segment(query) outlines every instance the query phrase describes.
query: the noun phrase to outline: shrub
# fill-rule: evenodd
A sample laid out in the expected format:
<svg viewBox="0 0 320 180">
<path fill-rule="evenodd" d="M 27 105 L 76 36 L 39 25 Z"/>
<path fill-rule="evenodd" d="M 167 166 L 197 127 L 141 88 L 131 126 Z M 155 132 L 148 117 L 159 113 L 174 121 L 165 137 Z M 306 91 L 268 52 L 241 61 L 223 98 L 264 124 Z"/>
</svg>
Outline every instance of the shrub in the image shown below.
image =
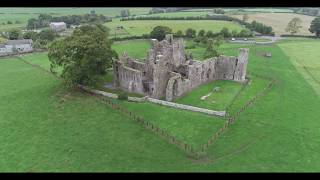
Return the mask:
<svg viewBox="0 0 320 180">
<path fill-rule="evenodd" d="M 118 98 L 120 100 L 128 100 L 128 96 L 127 92 L 123 92 L 123 91 L 119 93 Z"/>
</svg>

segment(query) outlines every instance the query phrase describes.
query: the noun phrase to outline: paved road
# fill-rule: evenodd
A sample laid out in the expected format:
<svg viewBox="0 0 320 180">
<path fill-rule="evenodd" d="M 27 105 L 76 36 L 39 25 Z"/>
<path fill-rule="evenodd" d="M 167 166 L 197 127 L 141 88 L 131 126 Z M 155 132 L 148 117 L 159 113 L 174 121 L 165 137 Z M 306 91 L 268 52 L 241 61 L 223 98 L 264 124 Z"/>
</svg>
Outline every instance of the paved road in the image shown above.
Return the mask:
<svg viewBox="0 0 320 180">
<path fill-rule="evenodd" d="M 253 43 L 262 44 L 269 44 L 277 42 L 278 40 L 285 39 L 284 37 L 274 36 L 257 36 L 260 38 L 268 39 L 271 41 L 263 42 L 258 42 L 250 40 L 247 41 L 241 40 L 228 41 L 231 43 L 236 43 L 251 44 L 255 44 Z"/>
</svg>

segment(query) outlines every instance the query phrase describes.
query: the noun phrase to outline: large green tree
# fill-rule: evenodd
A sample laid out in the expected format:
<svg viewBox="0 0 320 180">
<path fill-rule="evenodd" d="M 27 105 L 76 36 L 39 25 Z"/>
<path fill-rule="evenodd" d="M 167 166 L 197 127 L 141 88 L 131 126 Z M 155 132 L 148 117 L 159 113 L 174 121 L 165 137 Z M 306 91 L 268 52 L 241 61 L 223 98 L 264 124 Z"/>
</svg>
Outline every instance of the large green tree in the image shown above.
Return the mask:
<svg viewBox="0 0 320 180">
<path fill-rule="evenodd" d="M 94 86 L 99 85 L 103 82 L 104 77 L 107 73 L 106 69 L 112 67 L 112 58 L 116 57 L 116 53 L 111 48 L 111 41 L 108 39 L 109 31 L 107 28 L 100 24 L 98 25 L 85 25 L 75 30 L 71 36 L 61 40 L 57 40 L 52 43 L 49 47 L 49 51 L 48 56 L 51 63 L 51 67 L 50 70 L 55 73 L 57 67 L 62 67 L 62 71 L 61 75 L 65 80 L 67 85 L 71 85 L 73 86 L 79 84 L 90 86 Z"/>
<path fill-rule="evenodd" d="M 311 33 L 315 33 L 317 37 L 320 37 L 320 17 L 318 17 L 314 19 L 311 23 L 309 30 Z"/>
<path fill-rule="evenodd" d="M 298 33 L 300 28 L 302 28 L 302 20 L 299 18 L 296 17 L 292 19 L 288 24 L 285 30 L 286 32 L 290 32 L 290 34 L 293 34 L 291 35 Z"/>
<path fill-rule="evenodd" d="M 166 34 L 170 34 L 172 33 L 172 29 L 168 28 L 170 27 L 164 26 L 157 26 L 154 28 L 153 29 L 150 34 L 150 37 L 158 40 L 161 41 L 164 39 Z"/>
</svg>

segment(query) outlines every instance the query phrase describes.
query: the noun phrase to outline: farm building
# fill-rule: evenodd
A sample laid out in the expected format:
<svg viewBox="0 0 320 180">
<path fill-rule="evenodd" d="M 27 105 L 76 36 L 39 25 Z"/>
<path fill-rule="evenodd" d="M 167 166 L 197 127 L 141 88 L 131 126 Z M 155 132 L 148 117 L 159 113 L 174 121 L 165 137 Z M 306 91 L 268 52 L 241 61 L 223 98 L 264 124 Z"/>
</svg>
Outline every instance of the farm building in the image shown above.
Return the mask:
<svg viewBox="0 0 320 180">
<path fill-rule="evenodd" d="M 66 27 L 66 23 L 62 22 L 51 22 L 50 25 L 50 27 L 53 31 L 58 32 L 66 30 L 67 26 Z"/>
<path fill-rule="evenodd" d="M 2 44 L 0 44 L 0 56 L 4 56 L 17 54 L 24 53 L 32 52 L 33 50 L 32 45 L 33 41 L 30 39 L 24 39 L 22 40 L 10 40 Z"/>
</svg>

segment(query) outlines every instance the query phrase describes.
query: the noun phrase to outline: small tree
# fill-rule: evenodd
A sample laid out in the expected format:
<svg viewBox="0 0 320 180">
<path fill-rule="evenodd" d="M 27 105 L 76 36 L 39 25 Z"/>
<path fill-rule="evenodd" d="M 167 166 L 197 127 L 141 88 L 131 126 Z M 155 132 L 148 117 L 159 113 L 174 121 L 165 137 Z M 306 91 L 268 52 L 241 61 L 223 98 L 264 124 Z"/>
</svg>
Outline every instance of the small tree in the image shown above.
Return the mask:
<svg viewBox="0 0 320 180">
<path fill-rule="evenodd" d="M 232 30 L 231 35 L 233 37 L 238 37 L 238 33 L 237 30 Z"/>
<path fill-rule="evenodd" d="M 208 39 L 207 43 L 207 47 L 203 57 L 206 59 L 209 58 L 213 57 L 217 57 L 219 55 L 217 51 L 215 46 L 214 45 L 214 40 L 212 39 Z"/>
<path fill-rule="evenodd" d="M 198 37 L 202 37 L 205 36 L 205 30 L 201 29 L 198 33 Z"/>
<path fill-rule="evenodd" d="M 50 29 L 46 29 L 48 30 L 44 30 L 39 33 L 38 36 L 41 40 L 44 40 L 53 41 L 56 36 L 57 36 L 55 32 Z"/>
<path fill-rule="evenodd" d="M 231 36 L 231 33 L 230 33 L 228 28 L 224 27 L 220 32 L 221 36 L 222 34 L 224 38 L 227 38 Z"/>
<path fill-rule="evenodd" d="M 174 34 L 178 37 L 183 37 L 183 32 L 180 30 L 179 30 Z"/>
<path fill-rule="evenodd" d="M 242 37 L 252 37 L 253 35 L 252 31 L 245 29 L 244 29 L 240 31 L 239 36 Z"/>
<path fill-rule="evenodd" d="M 31 40 L 35 41 L 37 37 L 37 33 L 32 31 L 29 31 L 23 34 L 23 36 L 24 39 L 33 39 Z"/>
<path fill-rule="evenodd" d="M 7 24 L 13 24 L 12 21 L 7 21 Z"/>
<path fill-rule="evenodd" d="M 170 34 L 172 33 L 172 29 L 168 28 L 170 27 L 164 26 L 157 26 L 154 28 L 153 29 L 150 34 L 150 37 L 158 40 L 161 41 L 164 39 L 166 34 Z"/>
<path fill-rule="evenodd" d="M 128 94 L 125 92 L 120 92 L 118 96 L 118 99 L 121 100 L 128 100 Z"/>
<path fill-rule="evenodd" d="M 20 30 L 16 29 L 12 30 L 9 32 L 9 39 L 11 40 L 15 40 L 19 38 L 21 33 Z"/>
<path fill-rule="evenodd" d="M 288 24 L 285 30 L 286 32 L 290 32 L 291 35 L 298 33 L 300 28 L 302 28 L 301 23 L 302 25 L 302 21 L 301 19 L 296 17 L 297 18 L 293 18 Z"/>
<path fill-rule="evenodd" d="M 246 22 L 247 22 L 247 21 L 249 18 L 250 17 L 246 14 L 244 14 L 242 18 L 243 21 Z"/>
<path fill-rule="evenodd" d="M 311 23 L 309 30 L 311 33 L 315 33 L 316 35 L 316 37 L 320 37 L 320 17 L 318 17 L 314 19 Z"/>
<path fill-rule="evenodd" d="M 211 30 L 207 31 L 206 36 L 206 37 L 210 38 L 214 36 L 214 34 Z"/>
<path fill-rule="evenodd" d="M 74 30 L 71 36 L 64 39 L 54 41 L 49 47 L 49 51 L 48 56 L 51 63 L 50 70 L 54 73 L 56 73 L 56 67 L 62 67 L 63 69 L 61 75 L 65 80 L 66 85 L 74 86 L 78 84 L 86 85 L 90 86 L 94 86 L 98 85 L 102 83 L 107 72 L 106 70 L 112 66 L 112 59 L 116 54 L 111 48 L 111 42 L 108 37 L 109 35 L 109 31 L 105 26 L 98 24 L 100 25 L 85 25 L 78 28 Z"/>
<path fill-rule="evenodd" d="M 196 30 L 192 29 L 193 28 L 188 28 L 185 33 L 186 35 L 186 37 L 191 38 L 197 37 L 196 36 Z"/>
</svg>

